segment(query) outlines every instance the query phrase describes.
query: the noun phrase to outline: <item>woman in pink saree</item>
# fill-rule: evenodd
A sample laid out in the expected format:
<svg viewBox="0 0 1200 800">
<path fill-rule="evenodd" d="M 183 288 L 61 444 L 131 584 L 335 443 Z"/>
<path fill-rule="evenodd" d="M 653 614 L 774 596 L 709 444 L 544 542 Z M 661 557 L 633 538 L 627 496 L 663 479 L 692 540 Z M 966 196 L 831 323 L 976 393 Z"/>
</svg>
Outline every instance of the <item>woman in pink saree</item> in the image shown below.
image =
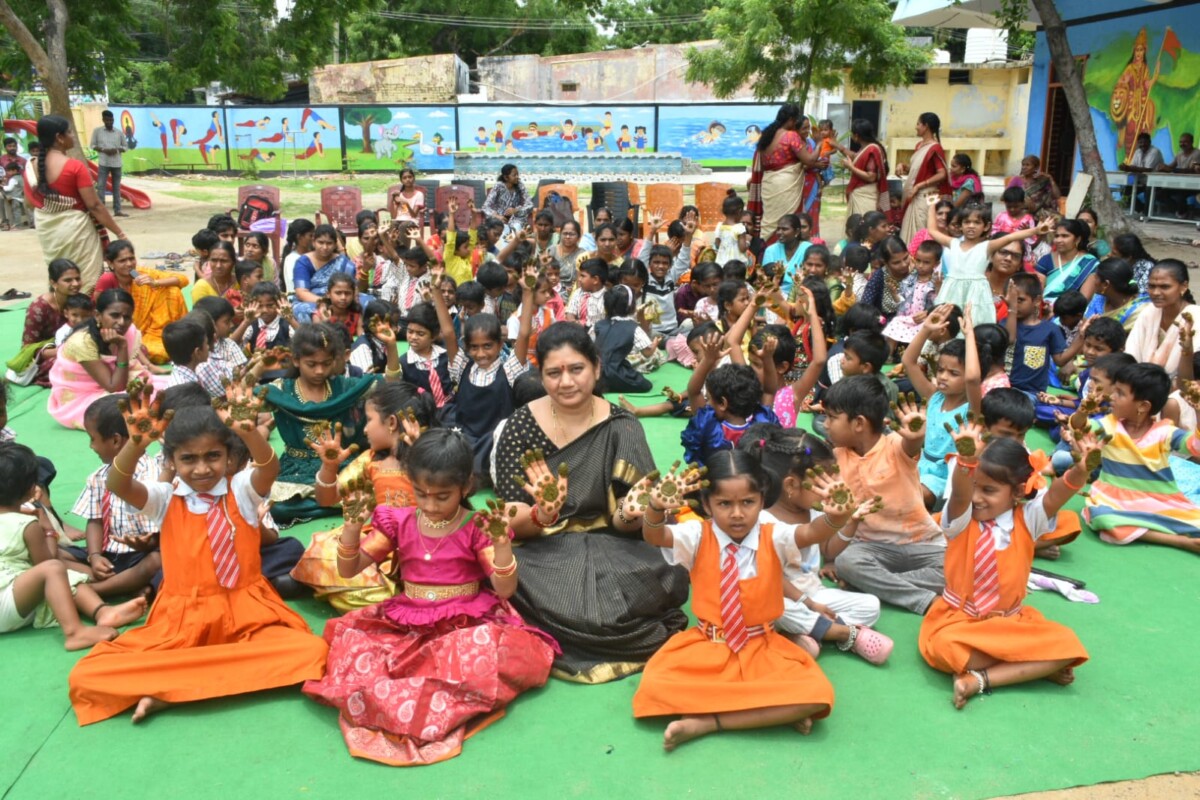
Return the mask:
<svg viewBox="0 0 1200 800">
<path fill-rule="evenodd" d="M 904 210 L 900 238 L 907 242 L 927 225 L 929 206 L 935 204 L 941 196 L 951 194 L 948 180 L 949 170 L 945 154 L 940 142 L 940 118 L 933 112 L 924 112 L 918 117 L 916 132 L 920 140 L 909 164 L 898 164 L 896 173 L 905 179 L 903 192 Z"/>
<path fill-rule="evenodd" d="M 768 244 L 774 241 L 779 219 L 788 214 L 808 213 L 813 220 L 813 233 L 817 234 L 821 192 L 820 171 L 829 164 L 827 159 L 820 159 L 809 141 L 810 122 L 796 104 L 785 104 L 779 109 L 776 119 L 763 132 L 756 146 L 749 185 L 747 209 L 753 217 L 753 235 L 769 235 Z"/>
<path fill-rule="evenodd" d="M 138 353 L 141 345 L 139 331 L 132 325 L 133 299 L 126 291 L 112 288 L 101 293 L 96 300 L 96 317 L 74 331 L 59 350 L 50 372 L 50 393 L 47 409 L 50 415 L 64 427 L 82 430 L 85 411 L 92 402 L 106 394 L 125 392 L 130 379 L 134 377 L 152 380 L 159 389 L 166 388 L 166 376 L 151 376 L 139 368 L 130 370 L 131 356 Z"/>
</svg>

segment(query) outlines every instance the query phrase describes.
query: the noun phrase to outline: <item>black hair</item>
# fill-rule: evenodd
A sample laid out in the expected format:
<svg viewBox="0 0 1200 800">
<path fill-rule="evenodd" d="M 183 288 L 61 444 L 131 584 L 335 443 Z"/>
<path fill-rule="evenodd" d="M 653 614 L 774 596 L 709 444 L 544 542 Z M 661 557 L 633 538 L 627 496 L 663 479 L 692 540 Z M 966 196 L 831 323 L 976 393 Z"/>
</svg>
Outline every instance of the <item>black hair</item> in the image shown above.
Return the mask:
<svg viewBox="0 0 1200 800">
<path fill-rule="evenodd" d="M 37 485 L 39 470 L 39 461 L 33 451 L 27 446 L 12 441 L 0 443 L 0 506 L 15 507 L 25 501 Z"/>
<path fill-rule="evenodd" d="M 1026 494 L 1024 487 L 1034 470 L 1029 460 L 1029 455 L 1023 443 L 1006 437 L 994 439 L 985 446 L 979 457 L 978 470 L 993 480 L 1012 487 L 1017 496 L 1027 500 L 1035 497 L 1038 489 L 1032 489 Z"/>
<path fill-rule="evenodd" d="M 749 481 L 753 490 L 763 495 L 764 508 L 768 494 L 772 492 L 773 483 L 770 476 L 756 456 L 743 450 L 732 449 L 716 451 L 706 462 L 708 487 L 702 490 L 702 497 L 706 500 L 718 490 L 721 482 L 736 479 L 745 479 Z"/>
<path fill-rule="evenodd" d="M 422 247 L 411 247 L 399 253 L 399 258 L 403 261 L 412 261 L 416 263 L 420 266 L 425 266 L 429 261 L 428 255 Z"/>
<path fill-rule="evenodd" d="M 219 213 L 211 216 L 206 227 L 219 235 L 222 232 L 229 231 L 236 231 L 238 225 L 228 213 Z"/>
<path fill-rule="evenodd" d="M 716 368 L 708 375 L 705 385 L 710 402 L 725 402 L 731 415 L 742 417 L 749 417 L 760 407 L 763 392 L 762 384 L 752 368 L 747 365 L 730 363 Z"/>
<path fill-rule="evenodd" d="M 985 426 L 990 427 L 1002 420 L 1007 420 L 1020 431 L 1027 431 L 1035 422 L 1035 407 L 1031 398 L 1020 390 L 1008 387 L 994 388 L 983 397 L 981 408 Z"/>
<path fill-rule="evenodd" d="M 1005 189 L 1001 196 L 1001 203 L 1008 204 L 1024 203 L 1026 199 L 1025 193 L 1022 187 L 1016 186 L 1012 186 Z"/>
<path fill-rule="evenodd" d="M 761 327 L 752 337 L 751 346 L 756 349 L 761 349 L 767 336 L 774 336 L 776 340 L 776 345 L 773 355 L 773 364 L 778 365 L 787 364 L 791 365 L 795 363 L 797 346 L 796 339 L 787 326 L 779 324 L 769 324 Z"/>
<path fill-rule="evenodd" d="M 81 292 L 72 295 L 68 295 L 64 303 L 64 311 L 75 310 L 94 312 L 95 307 L 91 297 L 87 294 Z"/>
<path fill-rule="evenodd" d="M 940 143 L 940 118 L 935 112 L 923 112 L 918 118 L 918 122 L 925 125 L 934 136 L 936 140 Z"/>
<path fill-rule="evenodd" d="M 120 401 L 129 398 L 126 393 L 104 395 L 92 402 L 85 411 L 83 420 L 85 426 L 94 428 L 97 434 L 103 439 L 107 439 L 118 436 L 124 439 L 129 437 L 127 425 L 119 406 Z"/>
<path fill-rule="evenodd" d="M 1128 297 L 1138 294 L 1139 289 L 1134 277 L 1134 270 L 1132 264 L 1123 258 L 1109 257 L 1100 262 L 1097 266 L 1095 271 L 1098 281 L 1103 281 L 1108 283 L 1121 294 Z"/>
<path fill-rule="evenodd" d="M 115 261 L 123 251 L 128 250 L 134 252 L 134 245 L 126 239 L 116 239 L 108 244 L 104 251 L 104 260 L 111 262 Z"/>
<path fill-rule="evenodd" d="M 755 148 L 764 153 L 781 127 L 790 122 L 799 124 L 803 117 L 803 111 L 801 107 L 792 103 L 785 103 L 778 110 L 775 120 L 764 128 Z"/>
<path fill-rule="evenodd" d="M 646 263 L 637 258 L 627 258 L 622 263 L 618 269 L 614 283 L 620 283 L 623 278 L 634 276 L 642 282 L 643 286 L 649 281 L 649 273 Z"/>
<path fill-rule="evenodd" d="M 1127 338 L 1127 333 L 1123 325 L 1111 317 L 1100 316 L 1093 318 L 1089 323 L 1084 337 L 1090 339 L 1094 338 L 1106 344 L 1112 352 L 1120 352 L 1124 350 Z"/>
<path fill-rule="evenodd" d="M 335 358 L 343 354 L 344 348 L 336 335 L 331 332 L 331 327 L 324 324 L 317 324 L 310 323 L 301 325 L 291 334 L 291 348 L 294 357 L 301 358 L 324 352 Z"/>
<path fill-rule="evenodd" d="M 332 224 L 322 224 L 316 226 L 313 232 L 313 237 L 314 241 L 321 238 L 328 238 L 338 242 L 338 231 Z"/>
<path fill-rule="evenodd" d="M 636 233 L 636 227 L 632 219 L 626 217 L 613 223 L 614 230 L 614 234 L 625 233 L 632 236 Z"/>
<path fill-rule="evenodd" d="M 328 278 L 326 290 L 326 298 L 328 294 L 336 285 L 344 284 L 350 286 L 351 290 L 351 301 L 348 307 L 349 312 L 361 314 L 363 309 L 358 300 L 357 283 L 355 277 L 347 272 L 335 272 Z"/>
<path fill-rule="evenodd" d="M 681 240 L 686 236 L 686 230 L 681 220 L 672 220 L 667 227 L 667 237 Z"/>
<path fill-rule="evenodd" d="M 264 258 L 268 258 L 270 242 L 266 234 L 260 231 L 250 231 L 243 234 L 246 241 L 253 240 L 258 244 L 264 255 Z"/>
<path fill-rule="evenodd" d="M 4 137 L 3 144 L 6 146 L 10 144 L 17 144 L 17 140 L 13 137 Z"/>
<path fill-rule="evenodd" d="M 1151 414 L 1159 414 L 1166 403 L 1171 391 L 1171 378 L 1163 367 L 1149 363 L 1138 363 L 1121 368 L 1110 380 L 1128 387 L 1134 400 L 1149 402 Z"/>
<path fill-rule="evenodd" d="M 508 273 L 500 263 L 493 261 L 487 261 L 480 266 L 475 279 L 485 291 L 506 288 L 509 283 Z"/>
<path fill-rule="evenodd" d="M 822 278 L 811 276 L 802 280 L 800 285 L 812 292 L 816 315 L 820 317 L 825 334 L 833 330 L 836 323 L 836 314 L 829 289 Z"/>
<path fill-rule="evenodd" d="M 674 259 L 674 254 L 667 245 L 657 244 L 652 246 L 648 255 L 648 260 L 652 261 L 656 258 L 666 258 L 669 262 L 673 263 Z"/>
<path fill-rule="evenodd" d="M 685 342 L 689 345 L 697 339 L 712 333 L 722 333 L 713 321 L 705 321 L 700 324 L 695 326 L 687 333 Z"/>
<path fill-rule="evenodd" d="M 173 410 L 177 413 L 180 409 L 192 407 L 211 407 L 211 397 L 201 384 L 194 382 L 186 382 L 167 388 L 157 396 L 161 412 Z"/>
<path fill-rule="evenodd" d="M 231 317 L 235 314 L 235 310 L 232 304 L 226 298 L 215 296 L 207 296 L 193 302 L 193 311 L 199 310 L 208 314 L 214 322 L 225 317 Z"/>
<path fill-rule="evenodd" d="M 606 284 L 609 282 L 609 267 L 607 262 L 601 258 L 590 258 L 583 261 L 577 268 L 577 272 L 581 273 L 585 273 L 591 276 L 596 277 Z"/>
<path fill-rule="evenodd" d="M 1004 364 L 1009 341 L 1009 337 L 1005 328 L 997 323 L 984 323 L 975 326 L 974 331 L 976 345 L 980 366 L 981 376 L 986 377 L 996 364 Z"/>
<path fill-rule="evenodd" d="M 859 213 L 853 213 L 848 216 L 844 226 L 844 233 L 848 243 L 854 240 L 862 223 L 863 215 Z"/>
<path fill-rule="evenodd" d="M 486 293 L 484 287 L 476 280 L 470 280 L 458 285 L 455 290 L 455 300 L 457 304 L 473 303 L 481 306 L 485 303 Z"/>
<path fill-rule="evenodd" d="M 1166 258 L 1155 263 L 1151 270 L 1151 274 L 1158 271 L 1166 271 L 1176 283 L 1185 284 L 1189 284 L 1189 279 L 1187 267 L 1182 261 L 1172 258 Z M 1183 298 L 1186 302 L 1191 303 L 1195 302 L 1189 289 L 1184 291 Z"/>
<path fill-rule="evenodd" d="M 745 203 L 743 199 L 735 194 L 730 194 L 723 199 L 722 204 L 722 214 L 729 216 L 735 214 L 741 214 L 745 207 Z"/>
<path fill-rule="evenodd" d="M 217 243 L 221 241 L 217 234 L 208 228 L 203 228 L 193 235 L 191 241 L 192 247 L 198 251 L 209 252 Z M 310 226 L 313 223 L 309 222 Z"/>
<path fill-rule="evenodd" d="M 449 284 L 453 289 L 457 290 L 458 284 L 454 278 L 447 274 L 443 274 L 439 282 L 439 287 L 443 284 L 449 283 Z"/>
<path fill-rule="evenodd" d="M 492 313 L 480 313 L 469 318 L 463 326 L 463 339 L 465 343 L 469 344 L 476 333 L 482 333 L 489 342 L 503 342 L 500 320 Z"/>
<path fill-rule="evenodd" d="M 339 354 L 345 354 L 353 348 L 353 337 L 350 331 L 344 325 L 329 323 L 320 323 L 320 326 L 325 329 L 330 337 L 336 339 L 341 346 Z"/>
<path fill-rule="evenodd" d="M 129 305 L 132 314 L 134 303 L 132 296 L 120 288 L 114 288 L 103 291 L 95 298 L 96 313 L 101 313 L 114 304 L 121 303 Z M 86 330 L 97 345 L 101 354 L 109 352 L 108 345 L 100 335 L 100 328 L 98 320 L 94 317 L 86 321 L 81 329 Z"/>
<path fill-rule="evenodd" d="M 874 432 L 882 432 L 889 409 L 888 395 L 878 378 L 872 375 L 853 375 L 844 377 L 833 384 L 824 394 L 822 402 L 827 414 L 845 414 L 852 420 L 860 415 L 869 422 Z"/>
<path fill-rule="evenodd" d="M 1042 297 L 1043 290 L 1041 282 L 1036 275 L 1029 273 L 1019 271 L 1010 277 L 1010 283 L 1016 286 L 1019 291 L 1029 297 L 1036 299 Z M 1058 301 L 1056 299 L 1056 309 L 1061 299 L 1061 295 Z M 1081 309 L 1078 313 L 1083 313 Z"/>
<path fill-rule="evenodd" d="M 204 406 L 188 406 L 177 409 L 171 421 L 166 427 L 161 441 L 163 454 L 167 459 L 171 459 L 175 451 L 198 437 L 209 435 L 213 436 L 228 450 L 234 434 L 222 421 L 210 405 Z"/>
<path fill-rule="evenodd" d="M 842 336 L 846 336 L 856 331 L 864 331 L 876 333 L 882 333 L 883 327 L 881 320 L 879 309 L 867 304 L 859 302 L 850 307 L 842 317 L 840 323 L 840 332 Z"/>
<path fill-rule="evenodd" d="M 1075 316 L 1085 314 L 1090 300 L 1078 290 L 1066 290 L 1054 301 L 1053 309 L 1055 316 Z M 1037 278 L 1031 273 L 1021 273 L 1032 277 Z"/>
<path fill-rule="evenodd" d="M 167 324 L 163 329 L 162 338 L 165 351 L 172 363 L 178 366 L 188 366 L 197 350 L 201 349 L 208 341 L 208 335 L 203 326 L 196 319 L 186 317 Z"/>
<path fill-rule="evenodd" d="M 367 401 L 384 419 L 403 413 L 407 410 L 411 412 L 421 427 L 427 431 L 440 427 L 437 417 L 437 407 L 432 394 L 404 381 L 384 381 L 378 385 Z M 403 461 L 409 448 L 401 436 L 391 454 Z"/>
<path fill-rule="evenodd" d="M 42 116 L 37 122 L 36 128 L 40 153 L 38 158 L 37 183 L 39 193 L 45 196 L 58 196 L 57 192 L 52 189 L 46 177 L 45 156 L 53 147 L 58 135 L 71 133 L 71 122 L 64 117 L 54 114 Z"/>
<path fill-rule="evenodd" d="M 871 253 L 869 249 L 861 245 L 855 244 L 851 244 L 844 249 L 841 257 L 843 266 L 853 270 L 859 273 L 865 273 L 871 264 Z"/>
<path fill-rule="evenodd" d="M 464 506 L 473 486 L 474 464 L 474 455 L 470 444 L 462 434 L 452 429 L 441 428 L 424 432 L 407 451 L 404 461 L 407 472 L 412 479 L 426 481 L 438 485 L 447 485 L 464 489 Z"/>
<path fill-rule="evenodd" d="M 239 260 L 235 263 L 234 272 L 235 280 L 239 287 L 244 280 L 252 275 L 255 270 L 262 270 L 262 263 L 242 259 L 244 260 Z"/>
<path fill-rule="evenodd" d="M 1104 373 L 1112 381 L 1123 367 L 1139 363 L 1135 357 L 1125 352 L 1114 352 L 1097 358 L 1089 370 L 1089 376 L 1097 371 Z"/>
<path fill-rule="evenodd" d="M 887 222 L 887 216 L 883 212 L 877 211 L 870 211 L 863 215 L 861 223 L 855 237 L 860 242 L 865 241 L 868 237 L 869 231 Z"/>
<path fill-rule="evenodd" d="M 966 348 L 965 340 L 961 339 L 952 339 L 943 345 L 939 351 L 939 356 L 948 356 L 958 360 L 961 364 L 965 364 Z"/>
<path fill-rule="evenodd" d="M 741 282 L 744 286 L 747 276 L 747 266 L 745 262 L 739 259 L 731 259 L 721 266 L 723 280 L 735 280 Z"/>
<path fill-rule="evenodd" d="M 50 282 L 56 282 L 62 278 L 66 273 L 72 270 L 80 272 L 79 266 L 72 260 L 65 258 L 57 258 L 50 261 L 48 265 L 48 274 Z"/>
<path fill-rule="evenodd" d="M 814 244 L 809 246 L 804 255 L 805 262 L 811 257 L 818 257 L 822 261 L 826 268 L 827 274 L 832 268 L 832 256 L 828 247 L 820 244 Z"/>
<path fill-rule="evenodd" d="M 578 353 L 594 366 L 600 366 L 600 356 L 594 341 L 584 326 L 571 321 L 560 321 L 552 324 L 539 334 L 536 345 L 537 364 L 544 365 L 551 352 L 563 347 L 568 347 Z"/>
<path fill-rule="evenodd" d="M 808 470 L 820 465 L 834 464 L 835 458 L 829 444 L 823 439 L 800 428 L 786 428 L 770 423 L 757 423 L 747 428 L 735 449 L 755 455 L 771 479 L 772 487 L 767 493 L 766 505 L 771 506 L 777 503 L 784 479 L 790 476 L 803 480 Z"/>
<path fill-rule="evenodd" d="M 726 313 L 726 307 L 732 303 L 742 291 L 748 291 L 744 280 L 726 279 L 719 284 L 716 298 L 716 302 L 720 316 L 723 319 Z"/>
<path fill-rule="evenodd" d="M 252 288 L 250 295 L 250 299 L 255 300 L 263 298 L 269 298 L 279 302 L 282 297 L 282 293 L 277 285 L 268 281 L 261 281 Z"/>
<path fill-rule="evenodd" d="M 937 262 L 942 259 L 944 249 L 940 243 L 932 239 L 927 239 L 918 245 L 917 252 L 924 253 L 932 256 Z"/>
<path fill-rule="evenodd" d="M 512 387 L 513 403 L 515 407 L 521 407 L 548 394 L 543 384 L 540 372 L 534 371 L 526 371 L 513 381 Z"/>
<path fill-rule="evenodd" d="M 1087 224 L 1077 219 L 1063 218 L 1058 221 L 1055 229 L 1062 228 L 1078 239 L 1077 249 L 1080 251 L 1086 251 L 1088 247 L 1090 235 L 1090 229 Z"/>
<path fill-rule="evenodd" d="M 619 284 L 606 291 L 603 297 L 603 303 L 606 317 L 610 318 L 627 316 L 631 313 L 634 303 L 634 292 L 629 286 Z"/>
<path fill-rule="evenodd" d="M 400 321 L 400 316 L 399 309 L 391 303 L 387 301 L 379 299 L 372 299 L 367 305 L 362 314 L 363 319 L 368 323 L 375 318 L 379 318 L 389 322 L 395 327 L 399 325 Z M 434 331 L 436 335 L 436 328 L 433 328 Z"/>
<path fill-rule="evenodd" d="M 1133 263 L 1142 260 L 1155 261 L 1146 250 L 1141 240 L 1136 234 L 1130 233 L 1113 236 L 1112 244 L 1113 252 Z"/>
<path fill-rule="evenodd" d="M 692 270 L 690 282 L 694 284 L 703 283 L 714 278 L 718 278 L 722 277 L 722 268 L 714 262 L 701 262 Z"/>
<path fill-rule="evenodd" d="M 886 341 L 881 333 L 859 330 L 848 335 L 845 339 L 843 347 L 844 351 L 855 352 L 860 362 L 869 363 L 872 368 L 871 373 L 879 373 L 887 361 L 889 349 Z"/>
<path fill-rule="evenodd" d="M 376 212 L 370 209 L 363 209 L 356 213 L 354 219 L 354 226 L 361 231 L 365 224 L 369 222 L 374 222 L 378 227 L 378 216 Z"/>
<path fill-rule="evenodd" d="M 205 332 L 206 338 L 210 346 L 215 345 L 216 337 L 215 328 L 215 324 L 211 315 L 202 309 L 194 309 L 182 318 L 187 319 L 195 322 L 200 325 Z"/>
<path fill-rule="evenodd" d="M 441 331 L 436 309 L 430 302 L 420 302 L 413 305 L 409 310 L 405 318 L 408 324 L 415 324 L 425 328 L 436 339 Z M 368 305 L 367 313 L 373 316 L 382 316 L 389 319 L 395 310 L 390 304 L 386 304 L 387 308 L 382 308 L 377 305 L 385 302 L 376 300 Z"/>
</svg>

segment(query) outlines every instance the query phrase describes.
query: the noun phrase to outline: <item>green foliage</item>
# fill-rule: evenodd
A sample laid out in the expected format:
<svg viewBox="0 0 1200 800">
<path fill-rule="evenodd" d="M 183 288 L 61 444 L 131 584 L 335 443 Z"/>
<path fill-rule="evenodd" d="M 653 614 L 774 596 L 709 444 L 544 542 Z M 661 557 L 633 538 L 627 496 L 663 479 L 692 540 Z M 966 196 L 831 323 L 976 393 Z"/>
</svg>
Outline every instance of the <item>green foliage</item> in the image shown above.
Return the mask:
<svg viewBox="0 0 1200 800">
<path fill-rule="evenodd" d="M 65 37 L 68 60 L 68 72 L 71 88 L 84 93 L 99 94 L 105 90 L 105 68 L 124 64 L 128 54 L 136 51 L 136 43 L 128 34 L 134 22 L 130 1 L 126 0 L 104 0 L 104 2 L 68 2 L 70 18 Z M 30 89 L 40 82 L 26 53 L 6 32 L 0 39 L 0 72 L 8 76 L 10 85 L 18 89 Z M 46 41 L 42 32 L 50 17 L 46 0 L 8 0 L 9 6 L 45 49 Z"/>
<path fill-rule="evenodd" d="M 720 45 L 711 49 L 689 49 L 687 80 L 709 84 L 718 97 L 730 97 L 748 82 L 757 100 L 785 98 L 803 103 L 812 89 L 834 89 L 842 85 L 843 75 L 858 90 L 909 84 L 913 73 L 929 64 L 929 49 L 909 44 L 905 30 L 891 22 L 892 8 L 883 0 L 794 0 L 784 3 L 773 0 L 719 0 L 706 16 Z"/>
<path fill-rule="evenodd" d="M 686 0 L 605 0 L 600 17 L 615 30 L 610 40 L 613 45 L 620 48 L 633 48 L 645 43 L 658 44 L 675 44 L 693 42 L 712 38 L 712 29 L 707 20 L 689 21 L 680 21 L 706 12 L 715 6 L 717 0 L 701 0 L 697 2 Z"/>
<path fill-rule="evenodd" d="M 391 111 L 385 107 L 355 107 L 344 110 L 343 119 L 346 126 L 361 126 L 362 152 L 367 153 L 372 152 L 372 144 L 370 134 L 370 126 L 374 124 L 381 124 L 391 120 Z"/>
</svg>

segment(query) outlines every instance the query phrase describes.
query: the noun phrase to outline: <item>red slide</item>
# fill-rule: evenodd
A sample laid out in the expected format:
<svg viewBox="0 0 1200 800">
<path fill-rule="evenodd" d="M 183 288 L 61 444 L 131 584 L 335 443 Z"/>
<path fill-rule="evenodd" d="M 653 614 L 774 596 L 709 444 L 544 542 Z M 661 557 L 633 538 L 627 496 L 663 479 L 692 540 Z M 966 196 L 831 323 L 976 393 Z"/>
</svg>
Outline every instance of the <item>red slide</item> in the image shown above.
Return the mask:
<svg viewBox="0 0 1200 800">
<path fill-rule="evenodd" d="M 151 207 L 151 198 L 144 192 L 122 184 L 121 191 L 122 198 L 131 203 L 138 209 L 147 209 Z M 3 124 L 4 131 L 13 133 L 22 132 L 32 135 L 36 137 L 36 122 L 31 120 L 4 119 Z M 88 159 L 86 162 L 93 177 L 98 176 L 98 164 Z M 111 180 L 108 187 L 111 188 Z"/>
</svg>

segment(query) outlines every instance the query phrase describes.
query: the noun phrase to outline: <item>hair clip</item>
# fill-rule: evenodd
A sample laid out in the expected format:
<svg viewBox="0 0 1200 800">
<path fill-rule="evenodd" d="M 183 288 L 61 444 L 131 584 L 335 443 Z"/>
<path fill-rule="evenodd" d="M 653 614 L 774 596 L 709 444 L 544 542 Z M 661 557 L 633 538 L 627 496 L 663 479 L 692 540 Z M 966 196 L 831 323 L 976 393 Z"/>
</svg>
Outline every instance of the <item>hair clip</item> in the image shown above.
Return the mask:
<svg viewBox="0 0 1200 800">
<path fill-rule="evenodd" d="M 758 442 L 759 446 L 761 447 L 765 447 L 765 440 L 764 438 L 760 438 Z"/>
<path fill-rule="evenodd" d="M 811 456 L 812 454 L 811 448 L 806 446 L 803 451 L 805 456 Z"/>
<path fill-rule="evenodd" d="M 427 391 L 422 387 L 417 387 L 417 390 L 418 394 L 423 394 Z"/>
</svg>

